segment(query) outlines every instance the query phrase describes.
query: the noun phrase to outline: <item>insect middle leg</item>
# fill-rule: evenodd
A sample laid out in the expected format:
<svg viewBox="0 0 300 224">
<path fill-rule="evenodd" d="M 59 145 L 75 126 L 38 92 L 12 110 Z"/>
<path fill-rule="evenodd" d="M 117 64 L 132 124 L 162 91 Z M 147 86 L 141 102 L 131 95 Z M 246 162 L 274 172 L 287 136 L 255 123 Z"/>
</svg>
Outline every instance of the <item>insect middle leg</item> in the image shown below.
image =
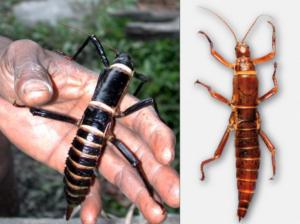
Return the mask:
<svg viewBox="0 0 300 224">
<path fill-rule="evenodd" d="M 200 168 L 202 176 L 201 179 L 203 181 L 205 179 L 204 166 L 209 163 L 218 159 L 221 155 L 228 140 L 230 132 L 231 132 L 232 126 L 230 125 L 229 124 L 215 152 L 213 157 L 206 160 L 202 162 Z"/>
<path fill-rule="evenodd" d="M 137 96 L 144 84 L 149 81 L 149 78 L 143 74 L 135 72 L 134 76 L 133 77 L 141 81 L 140 82 L 140 83 L 136 89 L 133 94 L 135 96 Z"/>
<path fill-rule="evenodd" d="M 75 118 L 67 115 L 56 112 L 51 111 L 43 109 L 32 107 L 29 108 L 29 109 L 33 116 L 38 116 L 50 119 L 55 120 L 61 121 L 73 124 L 77 126 L 79 122 L 78 119 Z"/>
<path fill-rule="evenodd" d="M 90 35 L 81 46 L 77 51 L 72 58 L 74 61 L 83 50 L 89 42 L 92 42 L 96 49 L 105 67 L 109 67 L 110 64 L 105 52 L 104 48 L 101 43 L 97 38 L 95 35 Z"/>
<path fill-rule="evenodd" d="M 198 80 L 195 83 L 199 84 L 205 87 L 209 92 L 211 96 L 219 101 L 228 105 L 232 104 L 231 103 L 229 100 L 220 94 L 216 92 L 213 90 L 212 89 L 210 86 Z"/>
<path fill-rule="evenodd" d="M 271 141 L 265 133 L 260 129 L 259 132 L 259 134 L 263 140 L 271 154 L 272 162 L 273 176 L 269 179 L 273 179 L 274 175 L 275 177 L 276 171 L 276 163 L 275 156 L 276 150 L 275 152 L 275 147 L 272 143 Z"/>
<path fill-rule="evenodd" d="M 127 116 L 144 108 L 149 106 L 153 106 L 157 114 L 162 121 L 163 121 L 160 115 L 156 102 L 153 98 L 149 98 L 142 100 L 131 106 L 125 110 L 126 111 L 121 112 L 114 117 L 119 118 Z"/>
<path fill-rule="evenodd" d="M 277 63 L 275 61 L 274 66 L 274 71 L 272 77 L 274 85 L 274 87 L 266 93 L 260 97 L 259 96 L 258 102 L 260 103 L 274 95 L 278 92 L 278 84 L 276 76 L 277 67 Z"/>
<path fill-rule="evenodd" d="M 209 36 L 204 32 L 203 31 L 199 31 L 198 33 L 204 35 L 208 41 L 210 45 L 210 51 L 213 57 L 214 57 L 221 63 L 227 67 L 232 68 L 234 68 L 234 64 L 230 63 L 215 50 L 214 47 L 213 43 Z"/>
</svg>

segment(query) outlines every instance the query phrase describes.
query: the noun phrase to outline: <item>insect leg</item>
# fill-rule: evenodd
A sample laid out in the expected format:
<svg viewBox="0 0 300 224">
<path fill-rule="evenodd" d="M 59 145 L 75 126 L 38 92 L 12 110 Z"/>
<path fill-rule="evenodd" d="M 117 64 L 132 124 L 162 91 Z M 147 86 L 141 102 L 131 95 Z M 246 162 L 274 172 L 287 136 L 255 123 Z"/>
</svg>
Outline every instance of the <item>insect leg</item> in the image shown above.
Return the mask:
<svg viewBox="0 0 300 224">
<path fill-rule="evenodd" d="M 131 165 L 135 168 L 142 179 L 150 196 L 153 197 L 154 192 L 153 188 L 149 182 L 145 174 L 140 162 L 137 158 L 130 150 L 126 145 L 119 140 L 113 137 L 113 138 L 110 139 L 110 141 L 122 154 Z"/>
<path fill-rule="evenodd" d="M 265 100 L 270 98 L 271 96 L 275 95 L 278 91 L 278 83 L 276 77 L 277 64 L 275 61 L 274 66 L 274 71 L 272 77 L 274 85 L 274 87 L 266 93 L 260 97 L 259 96 L 258 102 L 260 103 Z"/>
<path fill-rule="evenodd" d="M 221 102 L 226 104 L 229 105 L 231 104 L 229 100 L 220 94 L 212 90 L 212 88 L 208 85 L 207 85 L 204 83 L 198 80 L 194 83 L 199 84 L 205 87 L 209 92 L 212 97 L 220 101 Z"/>
<path fill-rule="evenodd" d="M 275 177 L 276 171 L 276 165 L 275 154 L 276 152 L 275 147 L 272 143 L 271 141 L 265 133 L 260 129 L 259 132 L 259 134 L 263 140 L 271 154 L 272 158 L 272 162 L 273 176 L 269 179 L 273 179 L 274 175 Z"/>
<path fill-rule="evenodd" d="M 208 41 L 210 45 L 210 51 L 213 57 L 214 57 L 221 63 L 227 67 L 232 68 L 234 68 L 234 64 L 230 63 L 215 50 L 214 47 L 213 43 L 209 36 L 204 32 L 203 31 L 199 31 L 198 33 L 204 35 Z"/>
<path fill-rule="evenodd" d="M 60 113 L 47 110 L 33 107 L 30 107 L 29 109 L 33 116 L 38 116 L 50 119 L 61 121 L 69 123 L 76 125 L 78 125 L 78 121 L 77 119 L 70 116 L 66 115 Z"/>
<path fill-rule="evenodd" d="M 121 112 L 114 117 L 119 118 L 127 116 L 144 108 L 149 106 L 153 106 L 159 118 L 164 122 L 160 115 L 155 99 L 151 98 L 147 98 L 147 99 L 142 100 L 131 106 L 125 110 L 126 111 Z"/>
<path fill-rule="evenodd" d="M 221 155 L 228 140 L 231 129 L 231 125 L 229 125 L 226 130 L 216 150 L 213 157 L 206 160 L 201 163 L 201 173 L 202 175 L 201 180 L 203 181 L 205 179 L 204 166 L 209 163 L 220 158 Z"/>
<path fill-rule="evenodd" d="M 95 35 L 90 35 L 81 46 L 77 51 L 72 58 L 74 61 L 83 50 L 89 42 L 92 42 L 96 48 L 97 52 L 99 55 L 105 67 L 109 67 L 110 64 L 105 52 L 104 48 L 100 41 L 99 41 Z"/>
<path fill-rule="evenodd" d="M 253 63 L 256 64 L 257 64 L 261 63 L 266 62 L 273 59 L 275 57 L 276 51 L 276 34 L 275 27 L 271 21 L 268 21 L 268 22 L 272 27 L 272 51 L 269 53 L 261 57 L 254 59 L 253 58 Z"/>
<path fill-rule="evenodd" d="M 149 81 L 149 78 L 146 76 L 140 73 L 135 72 L 134 76 L 133 77 L 141 81 L 140 82 L 140 83 L 134 92 L 134 94 L 132 95 L 137 96 L 144 84 Z"/>
</svg>

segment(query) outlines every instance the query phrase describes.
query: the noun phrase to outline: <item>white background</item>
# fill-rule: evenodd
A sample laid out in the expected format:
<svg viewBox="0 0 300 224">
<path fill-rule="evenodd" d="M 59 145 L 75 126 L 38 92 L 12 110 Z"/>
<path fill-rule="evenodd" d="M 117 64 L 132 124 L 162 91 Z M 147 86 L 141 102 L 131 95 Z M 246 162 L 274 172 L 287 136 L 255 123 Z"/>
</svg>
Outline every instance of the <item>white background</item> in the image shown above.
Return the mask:
<svg viewBox="0 0 300 224">
<path fill-rule="evenodd" d="M 235 0 L 219 1 L 214 0 L 206 1 L 184 0 L 181 4 L 181 138 L 181 224 L 230 224 L 239 223 L 236 214 L 238 201 L 235 175 L 234 134 L 232 133 L 220 159 L 206 166 L 206 180 L 201 183 L 199 168 L 201 161 L 212 156 L 226 128 L 230 113 L 230 108 L 212 98 L 204 88 L 193 84 L 196 79 L 202 80 L 227 97 L 231 99 L 233 72 L 222 65 L 210 55 L 208 43 L 204 37 L 197 34 L 200 29 L 207 32 L 214 42 L 216 49 L 229 61 L 234 62 L 234 52 L 235 42 L 233 36 L 220 20 L 207 11 L 203 11 L 199 6 L 207 7 L 218 13 L 230 23 L 239 38 L 243 36 L 258 14 L 272 15 L 277 31 L 277 55 L 275 59 L 278 63 L 277 77 L 279 82 L 279 94 L 273 97 L 259 106 L 262 122 L 262 127 L 277 148 L 277 174 L 274 181 L 268 180 L 272 172 L 270 155 L 264 143 L 260 139 L 260 147 L 262 155 L 259 178 L 255 194 L 246 217 L 241 223 L 261 224 L 266 223 L 299 223 L 300 215 L 300 70 L 300 5 L 298 1 L 260 1 L 256 0 L 240 1 Z M 252 51 L 252 57 L 258 57 L 271 51 L 271 27 L 263 18 L 251 32 L 247 41 Z M 273 69 L 273 62 L 257 65 L 258 76 L 260 83 L 260 95 L 273 87 L 272 77 Z"/>
</svg>

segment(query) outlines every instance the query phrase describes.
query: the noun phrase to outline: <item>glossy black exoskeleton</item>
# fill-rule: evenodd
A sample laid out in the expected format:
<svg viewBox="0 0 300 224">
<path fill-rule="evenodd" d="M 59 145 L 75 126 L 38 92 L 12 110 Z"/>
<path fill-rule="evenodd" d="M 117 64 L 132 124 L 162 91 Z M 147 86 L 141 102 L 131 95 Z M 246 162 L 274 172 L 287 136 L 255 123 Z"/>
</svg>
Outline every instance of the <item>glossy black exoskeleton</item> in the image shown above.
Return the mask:
<svg viewBox="0 0 300 224">
<path fill-rule="evenodd" d="M 124 111 L 120 113 L 120 103 L 125 94 L 127 94 L 129 83 L 134 76 L 142 81 L 135 94 L 139 91 L 142 85 L 147 79 L 144 75 L 134 72 L 134 67 L 131 59 L 129 55 L 125 53 L 117 54 L 112 64 L 110 64 L 103 47 L 100 41 L 94 35 L 90 35 L 86 40 L 73 57 L 72 59 L 76 59 L 79 54 L 89 42 L 92 42 L 96 48 L 101 60 L 105 67 L 103 72 L 99 76 L 95 90 L 91 100 L 86 108 L 82 117 L 79 121 L 69 116 L 38 108 L 30 108 L 31 113 L 34 115 L 66 122 L 71 123 L 78 126 L 78 130 L 70 147 L 64 172 L 65 192 L 68 205 L 66 212 L 66 219 L 68 220 L 72 213 L 73 209 L 84 201 L 94 180 L 94 174 L 99 162 L 99 158 L 102 154 L 108 140 L 115 146 L 137 171 L 143 180 L 148 191 L 153 197 L 153 190 L 144 173 L 140 162 L 127 146 L 118 139 L 114 137 L 113 132 L 114 125 L 116 118 L 120 118 L 131 114 L 147 106 L 154 106 L 157 112 L 155 101 L 151 98 L 145 99 L 133 105 Z"/>
</svg>

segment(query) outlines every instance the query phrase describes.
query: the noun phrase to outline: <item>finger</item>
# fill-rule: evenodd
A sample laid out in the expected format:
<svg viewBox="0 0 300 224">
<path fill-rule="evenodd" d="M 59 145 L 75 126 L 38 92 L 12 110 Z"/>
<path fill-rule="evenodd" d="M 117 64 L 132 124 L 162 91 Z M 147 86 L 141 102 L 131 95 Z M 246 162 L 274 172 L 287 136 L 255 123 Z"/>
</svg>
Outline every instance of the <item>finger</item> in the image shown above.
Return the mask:
<svg viewBox="0 0 300 224">
<path fill-rule="evenodd" d="M 166 217 L 165 209 L 164 211 L 149 194 L 144 184 L 141 179 L 138 175 L 136 171 L 126 162 L 122 159 L 112 150 L 113 146 L 110 144 L 108 144 L 106 150 L 101 159 L 100 164 L 100 173 L 109 181 L 114 184 L 118 186 L 123 193 L 133 202 L 137 205 L 141 212 L 147 220 L 151 223 L 161 223 Z"/>
<path fill-rule="evenodd" d="M 10 140 L 15 145 L 33 158 L 46 164 L 62 173 L 64 169 L 64 166 L 70 144 L 76 133 L 76 127 L 70 124 L 51 120 L 40 117 L 33 117 L 27 108 L 21 108 L 15 107 L 7 101 L 0 98 L 0 118 L 3 122 L 0 122 L 0 129 Z"/>
<path fill-rule="evenodd" d="M 57 53 L 49 51 L 46 51 L 47 59 L 43 61 L 43 65 L 48 68 L 48 72 L 50 75 L 57 91 L 57 102 L 64 100 L 72 100 L 80 98 L 84 95 L 88 96 L 86 100 L 89 101 L 94 91 L 97 81 L 98 75 L 94 72 L 78 64 L 74 61 L 67 57 L 61 55 Z"/>
<path fill-rule="evenodd" d="M 81 208 L 82 206 L 81 213 L 81 220 L 83 224 L 96 224 L 97 218 L 100 213 L 102 205 L 101 203 L 100 188 L 100 183 L 98 179 L 96 179 L 94 184 L 91 188 L 90 192 L 89 193 L 86 197 L 84 202 L 82 203 Z"/>
<path fill-rule="evenodd" d="M 175 138 L 174 134 L 171 129 L 164 124 L 159 118 L 152 107 L 148 107 L 140 110 L 126 117 L 120 119 L 120 121 L 133 130 L 139 133 L 140 137 L 145 140 L 153 152 L 157 160 L 163 164 L 169 164 L 173 161 L 175 153 L 174 149 L 175 143 Z M 137 99 L 131 96 L 127 95 L 121 103 L 121 109 L 122 111 L 137 102 Z"/>
<path fill-rule="evenodd" d="M 180 198 L 179 193 L 179 177 L 174 169 L 167 165 L 163 165 L 154 158 L 153 154 L 145 142 L 142 141 L 140 137 L 124 126 L 120 124 L 118 124 L 115 129 L 116 136 L 120 139 L 124 139 L 125 143 L 128 147 L 138 158 L 141 162 L 142 166 L 147 178 L 157 193 L 158 193 L 162 200 L 172 207 L 178 207 Z"/>
<path fill-rule="evenodd" d="M 53 92 L 51 81 L 48 74 L 46 68 L 42 66 L 41 61 L 43 61 L 45 57 L 45 52 L 39 45 L 32 41 L 28 40 L 19 40 L 11 43 L 7 51 L 8 63 L 12 65 L 12 70 L 11 72 L 14 78 L 14 86 L 18 103 L 22 103 L 28 105 L 38 105 L 43 104 L 47 102 L 51 99 Z"/>
</svg>

